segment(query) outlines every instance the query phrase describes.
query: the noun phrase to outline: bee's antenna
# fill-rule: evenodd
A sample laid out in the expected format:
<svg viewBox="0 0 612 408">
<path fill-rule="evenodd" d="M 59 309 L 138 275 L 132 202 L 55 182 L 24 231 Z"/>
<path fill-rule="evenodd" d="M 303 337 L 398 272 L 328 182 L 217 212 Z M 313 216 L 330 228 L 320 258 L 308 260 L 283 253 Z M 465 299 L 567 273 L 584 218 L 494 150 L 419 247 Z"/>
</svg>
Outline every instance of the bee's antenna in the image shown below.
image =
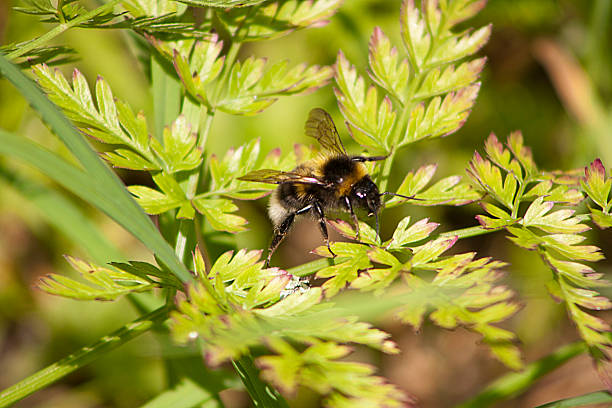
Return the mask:
<svg viewBox="0 0 612 408">
<path fill-rule="evenodd" d="M 413 194 L 412 196 L 408 196 L 390 192 L 382 192 L 384 193 L 379 193 L 379 196 L 389 195 L 401 197 L 406 199 L 410 199 L 420 201 L 425 201 L 424 199 L 416 198 Z"/>
</svg>

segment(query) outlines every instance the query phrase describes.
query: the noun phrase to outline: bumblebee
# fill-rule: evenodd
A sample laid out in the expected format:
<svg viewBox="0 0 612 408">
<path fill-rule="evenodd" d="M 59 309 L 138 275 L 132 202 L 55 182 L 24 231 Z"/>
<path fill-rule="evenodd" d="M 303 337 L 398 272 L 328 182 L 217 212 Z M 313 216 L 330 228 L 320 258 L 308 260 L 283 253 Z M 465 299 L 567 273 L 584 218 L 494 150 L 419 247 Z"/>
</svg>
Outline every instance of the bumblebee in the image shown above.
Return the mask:
<svg viewBox="0 0 612 408">
<path fill-rule="evenodd" d="M 300 165 L 289 172 L 267 169 L 253 171 L 239 178 L 240 180 L 276 184 L 280 185 L 271 195 L 268 212 L 274 226 L 274 235 L 268 250 L 266 266 L 268 266 L 272 255 L 287 234 L 296 216 L 310 213 L 318 222 L 326 245 L 330 253 L 335 256 L 330 247 L 325 214 L 329 211 L 345 211 L 350 213 L 359 239 L 359 224 L 355 209 L 365 210 L 369 216 L 375 215 L 378 231 L 378 213 L 381 207 L 381 196 L 389 193 L 380 193 L 377 186 L 370 177 L 364 162 L 383 160 L 386 156 L 365 157 L 348 155 L 341 141 L 331 116 L 321 108 L 312 109 L 305 124 L 305 134 L 318 140 L 322 148 L 321 155 Z"/>
</svg>

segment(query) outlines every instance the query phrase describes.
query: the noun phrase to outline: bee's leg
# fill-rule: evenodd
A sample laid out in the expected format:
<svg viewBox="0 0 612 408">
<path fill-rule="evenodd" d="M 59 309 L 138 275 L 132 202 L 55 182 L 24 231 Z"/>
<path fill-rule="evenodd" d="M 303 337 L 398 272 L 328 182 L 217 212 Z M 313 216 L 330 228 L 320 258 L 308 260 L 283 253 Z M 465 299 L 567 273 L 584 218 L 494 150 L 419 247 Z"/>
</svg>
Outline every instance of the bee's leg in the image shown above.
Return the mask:
<svg viewBox="0 0 612 408">
<path fill-rule="evenodd" d="M 353 221 L 355 227 L 356 233 L 356 238 L 359 242 L 360 236 L 359 221 L 353 209 L 352 205 L 348 196 L 345 196 L 344 199 Z"/>
<path fill-rule="evenodd" d="M 332 251 L 330 247 L 328 234 L 325 217 L 322 207 L 319 202 L 315 202 L 313 206 L 313 211 L 314 209 L 315 214 L 319 219 L 320 228 L 325 241 L 327 247 L 330 253 L 334 258 L 337 255 Z"/>
<path fill-rule="evenodd" d="M 389 156 L 372 156 L 368 157 L 360 156 L 351 157 L 353 161 L 361 162 L 374 161 L 378 161 L 386 159 Z"/>
<path fill-rule="evenodd" d="M 296 215 L 302 214 L 308 211 L 312 208 L 312 205 L 309 205 L 295 212 L 291 213 L 283 220 L 279 226 L 275 228 L 274 235 L 271 243 L 268 249 L 268 255 L 265 262 L 264 267 L 268 269 L 272 255 L 287 234 L 290 228 L 294 221 Z"/>
</svg>

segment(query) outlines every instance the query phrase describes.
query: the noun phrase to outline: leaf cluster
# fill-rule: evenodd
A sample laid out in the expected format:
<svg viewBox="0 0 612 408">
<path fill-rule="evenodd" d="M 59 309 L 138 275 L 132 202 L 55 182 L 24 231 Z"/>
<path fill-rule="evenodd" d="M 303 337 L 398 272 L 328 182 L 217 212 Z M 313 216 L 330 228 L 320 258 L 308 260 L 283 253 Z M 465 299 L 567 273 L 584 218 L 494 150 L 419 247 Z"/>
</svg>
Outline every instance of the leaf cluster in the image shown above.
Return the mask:
<svg viewBox="0 0 612 408">
<path fill-rule="evenodd" d="M 430 294 L 400 307 L 394 312 L 400 320 L 418 329 L 427 313 L 433 322 L 444 328 L 467 327 L 483 336 L 483 341 L 500 361 L 516 370 L 522 366 L 519 349 L 515 346 L 516 337 L 513 333 L 493 325 L 509 318 L 518 310 L 518 305 L 512 301 L 513 292 L 498 283 L 501 277 L 499 269 L 506 264 L 486 258 L 476 259 L 474 252 L 451 255 L 445 254 L 457 241 L 457 236 L 431 236 L 438 224 L 425 219 L 411 224 L 409 216 L 399 223 L 390 240 L 381 242 L 375 231 L 365 223 L 360 224 L 361 243 L 341 242 L 332 244 L 332 250 L 338 257 L 334 264 L 318 271 L 316 277 L 326 280 L 321 284 L 325 297 L 332 297 L 347 286 L 365 292 L 373 291 L 377 296 L 389 292 L 422 292 Z M 351 239 L 356 239 L 356 230 L 343 220 L 332 223 L 340 233 Z M 322 256 L 331 256 L 323 245 L 314 252 Z M 395 283 L 400 277 L 402 283 Z"/>
<path fill-rule="evenodd" d="M 369 85 L 366 80 L 346 58 L 342 52 L 338 54 L 335 79 L 337 87 L 335 91 L 341 111 L 348 122 L 353 138 L 360 144 L 377 153 L 393 154 L 397 148 L 424 139 L 449 135 L 461 127 L 469 114 L 479 90 L 480 85 L 477 81 L 485 62 L 484 58 L 468 59 L 486 43 L 490 35 L 491 27 L 486 26 L 474 31 L 454 31 L 457 24 L 475 15 L 484 5 L 484 1 L 464 0 L 445 2 L 431 0 L 423 1 L 420 10 L 412 0 L 403 0 L 402 5 L 400 23 L 403 48 L 399 50 L 379 27 L 375 28 L 369 42 L 369 64 L 368 75 L 373 84 Z"/>
<path fill-rule="evenodd" d="M 602 320 L 588 313 L 587 310 L 603 310 L 612 308 L 612 302 L 598 293 L 596 289 L 610 285 L 585 262 L 595 262 L 603 258 L 599 248 L 591 245 L 581 245 L 586 238 L 581 234 L 590 229 L 584 222 L 590 218 L 586 215 L 576 214 L 574 209 L 564 207 L 577 205 L 584 197 L 578 188 L 578 179 L 574 185 L 567 185 L 568 177 L 554 177 L 538 169 L 528 148 L 523 145 L 523 137 L 517 131 L 508 137 L 506 147 L 492 134 L 485 143 L 486 158 L 476 152 L 467 170 L 474 181 L 497 205 L 484 200 L 481 205 L 487 214 L 475 217 L 484 229 L 504 229 L 510 233 L 509 239 L 521 248 L 537 251 L 543 261 L 553 273 L 553 278 L 547 286 L 552 296 L 565 303 L 570 317 L 576 325 L 581 336 L 592 349 L 594 356 L 599 359 L 611 344 L 606 332 L 610 330 L 610 326 Z M 605 172 L 600 162 L 594 162 L 586 171 L 586 177 L 580 181 L 586 193 L 605 210 L 610 184 L 605 182 Z"/>
<path fill-rule="evenodd" d="M 144 262 L 133 261 L 129 263 L 112 263 L 110 267 L 97 265 L 72 257 L 66 257 L 71 266 L 75 269 L 87 283 L 82 283 L 74 279 L 61 275 L 53 273 L 41 278 L 38 284 L 39 288 L 51 294 L 79 300 L 114 300 L 121 296 L 131 293 L 144 292 L 160 287 L 171 288 L 175 290 L 182 290 L 182 284 L 168 269 L 161 269 Z"/>
<path fill-rule="evenodd" d="M 600 159 L 597 159 L 591 163 L 589 167 L 585 167 L 585 176 L 581 183 L 583 190 L 586 194 L 599 208 L 589 207 L 592 221 L 603 230 L 612 226 L 612 215 L 609 213 L 612 208 L 612 199 L 610 199 L 610 192 L 612 185 L 612 180 L 607 174 L 604 166 Z"/>
<path fill-rule="evenodd" d="M 161 5 L 160 9 L 166 9 L 166 13 L 154 15 L 147 15 L 142 7 L 134 7 L 127 4 L 128 11 L 117 13 L 111 10 L 106 10 L 95 14 L 89 18 L 78 22 L 75 27 L 84 28 L 109 29 L 129 29 L 141 34 L 155 35 L 167 38 L 199 37 L 207 35 L 206 27 L 198 27 L 192 22 L 181 22 L 181 16 L 177 12 L 177 8 Z M 88 10 L 75 0 L 63 1 L 55 5 L 49 0 L 23 0 L 23 5 L 13 8 L 19 12 L 39 16 L 42 22 L 49 23 L 63 23 L 70 22 L 84 15 L 88 14 Z M 142 14 L 134 16 L 129 14 L 138 11 Z"/>
<path fill-rule="evenodd" d="M 386 183 L 398 148 L 418 141 L 450 135 L 466 121 L 479 91 L 479 77 L 486 59 L 472 57 L 487 41 L 492 27 L 462 30 L 458 25 L 473 16 L 484 6 L 484 0 L 443 0 L 403 1 L 400 15 L 401 45 L 396 47 L 378 26 L 370 38 L 367 77 L 339 51 L 335 68 L 239 56 L 244 42 L 277 38 L 296 30 L 323 25 L 339 8 L 340 0 L 279 1 L 183 0 L 189 6 L 204 7 L 201 26 L 185 23 L 186 6 L 167 1 L 132 0 L 121 2 L 127 13 L 101 11 L 80 22 L 88 11 L 73 1 L 59 2 L 59 9 L 46 0 L 31 0 L 21 11 L 41 16 L 48 22 L 77 22 L 76 27 L 125 28 L 145 36 L 153 59 L 167 64 L 182 98 L 179 115 L 163 130 L 152 131 L 145 115 L 114 97 L 109 85 L 100 77 L 91 90 L 85 77 L 75 69 L 71 82 L 45 65 L 35 65 L 32 72 L 45 92 L 84 133 L 105 144 L 104 159 L 113 166 L 150 173 L 155 186 L 129 186 L 129 190 L 147 214 L 165 214 L 201 231 L 200 219 L 215 231 L 242 232 L 248 220 L 238 215 L 235 200 L 259 199 L 275 187 L 237 179 L 258 168 L 291 169 L 313 153 L 301 145 L 283 157 L 278 150 L 262 155 L 259 140 L 252 140 L 218 157 L 205 151 L 212 121 L 218 111 L 234 115 L 254 115 L 266 109 L 280 97 L 311 92 L 335 79 L 337 101 L 354 139 L 371 152 L 390 156 L 377 176 Z M 285 270 L 263 267 L 260 251 L 225 252 L 208 267 L 199 249 L 193 256 L 194 282 L 186 286 L 158 261 L 159 267 L 141 261 L 100 266 L 73 258 L 68 259 L 81 276 L 80 281 L 54 274 L 41 279 L 40 287 L 49 293 L 81 300 L 112 300 L 126 294 L 164 289 L 170 302 L 178 291 L 170 331 L 179 344 L 196 343 L 211 366 L 253 355 L 263 378 L 290 396 L 304 386 L 324 395 L 327 407 L 374 406 L 404 406 L 408 397 L 376 374 L 372 366 L 347 360 L 353 346 L 365 346 L 390 354 L 398 352 L 388 334 L 361 321 L 356 310 L 341 307 L 347 292 L 374 297 L 399 320 L 419 330 L 426 318 L 446 330 L 462 326 L 480 335 L 495 357 L 513 370 L 523 367 L 515 333 L 497 326 L 519 310 L 512 291 L 500 283 L 504 262 L 476 257 L 476 252 L 452 253 L 459 234 L 433 234 L 438 225 L 426 218 L 415 222 L 405 216 L 385 242 L 364 222 L 357 229 L 344 221 L 330 222 L 342 235 L 361 242 L 337 242 L 330 245 L 337 258 L 315 273 L 322 286 L 309 288 Z M 584 244 L 589 219 L 602 228 L 612 225 L 611 181 L 599 159 L 590 164 L 583 177 L 539 170 L 519 133 L 512 133 L 504 146 L 493 134 L 486 140 L 484 157 L 476 152 L 467 169 L 473 184 L 462 182 L 459 176 L 446 177 L 430 185 L 437 166 L 425 165 L 407 174 L 396 193 L 415 198 L 412 205 L 461 205 L 478 201 L 485 213 L 476 216 L 482 233 L 505 229 L 514 245 L 537 252 L 553 274 L 548 286 L 552 296 L 563 301 L 582 338 L 597 358 L 604 358 L 611 343 L 606 333 L 611 327 L 591 311 L 612 308 L 612 303 L 598 292 L 608 284 L 589 264 L 604 257 L 598 247 Z M 67 49 L 40 46 L 23 58 L 40 53 L 39 61 L 60 62 Z M 586 194 L 594 204 L 588 216 L 574 211 Z M 321 246 L 314 253 L 330 258 L 329 248 Z M 405 198 L 393 197 L 386 207 L 398 206 Z M 180 243 L 182 230 L 176 238 L 178 254 Z"/>
<path fill-rule="evenodd" d="M 173 63 L 187 93 L 201 104 L 211 110 L 220 110 L 230 114 L 251 115 L 261 112 L 272 104 L 281 96 L 313 91 L 328 82 L 333 74 L 329 67 L 309 66 L 302 64 L 289 68 L 287 60 L 270 64 L 263 58 L 250 57 L 229 67 L 226 65 L 225 56 L 220 55 L 224 43 L 214 34 L 209 41 L 198 41 L 191 48 L 181 44 L 182 50 L 175 48 L 171 50 Z M 161 48 L 162 52 L 171 53 L 168 49 Z M 223 71 L 226 75 L 220 75 Z"/>
<path fill-rule="evenodd" d="M 262 370 L 263 377 L 288 394 L 294 394 L 300 386 L 305 386 L 327 395 L 326 406 L 343 407 L 352 402 L 367 401 L 376 406 L 400 406 L 405 397 L 398 389 L 373 375 L 373 368 L 368 365 L 341 360 L 351 352 L 348 343 L 366 345 L 387 353 L 397 352 L 395 344 L 388 339 L 389 335 L 333 308 L 332 304 L 323 302 L 322 289 L 310 288 L 286 293 L 285 288 L 294 278 L 285 271 L 276 268 L 264 269 L 260 251 L 241 250 L 236 253 L 228 252 L 217 259 L 208 272 L 199 251 L 195 256 L 195 266 L 198 279 L 188 290 L 188 298 L 178 304 L 177 311 L 172 313 L 172 332 L 177 342 L 184 343 L 197 339 L 208 362 L 213 365 L 257 351 L 256 363 Z"/>
</svg>

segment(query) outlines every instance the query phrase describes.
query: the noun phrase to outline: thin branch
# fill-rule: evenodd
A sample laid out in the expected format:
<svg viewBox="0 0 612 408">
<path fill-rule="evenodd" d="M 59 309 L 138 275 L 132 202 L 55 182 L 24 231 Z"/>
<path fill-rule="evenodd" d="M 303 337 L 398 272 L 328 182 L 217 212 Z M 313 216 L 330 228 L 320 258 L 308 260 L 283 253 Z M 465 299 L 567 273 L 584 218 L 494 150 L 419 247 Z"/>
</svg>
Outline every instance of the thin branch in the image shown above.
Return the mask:
<svg viewBox="0 0 612 408">
<path fill-rule="evenodd" d="M 0 408 L 7 407 L 46 387 L 74 371 L 86 365 L 103 356 L 110 351 L 143 333 L 149 330 L 156 323 L 162 322 L 167 316 L 168 309 L 164 306 L 142 317 L 103 337 L 93 344 L 86 346 L 6 389 L 0 395 Z"/>
<path fill-rule="evenodd" d="M 41 46 L 71 28 L 77 26 L 98 15 L 112 9 L 121 0 L 109 0 L 107 3 L 76 18 L 67 22 L 58 24 L 55 28 L 41 36 L 8 54 L 7 57 L 12 60 L 26 54 L 32 50 Z"/>
</svg>

